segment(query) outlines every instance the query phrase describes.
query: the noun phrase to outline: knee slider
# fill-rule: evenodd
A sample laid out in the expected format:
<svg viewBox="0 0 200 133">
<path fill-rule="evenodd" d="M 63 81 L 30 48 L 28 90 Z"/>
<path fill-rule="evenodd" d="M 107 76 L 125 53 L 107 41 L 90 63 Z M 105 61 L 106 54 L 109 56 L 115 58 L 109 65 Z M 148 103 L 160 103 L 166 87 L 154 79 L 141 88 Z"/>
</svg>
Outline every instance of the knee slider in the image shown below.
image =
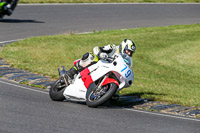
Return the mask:
<svg viewBox="0 0 200 133">
<path fill-rule="evenodd" d="M 88 59 L 89 55 L 89 52 L 85 53 L 82 57 L 82 60 L 84 60 Z"/>
</svg>

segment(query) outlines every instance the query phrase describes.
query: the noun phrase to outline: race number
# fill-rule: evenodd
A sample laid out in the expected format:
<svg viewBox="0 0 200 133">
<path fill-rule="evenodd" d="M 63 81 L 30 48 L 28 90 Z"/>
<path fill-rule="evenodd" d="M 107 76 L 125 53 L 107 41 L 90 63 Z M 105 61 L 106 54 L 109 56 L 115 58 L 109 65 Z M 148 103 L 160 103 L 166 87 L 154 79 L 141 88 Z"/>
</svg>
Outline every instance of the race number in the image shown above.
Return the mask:
<svg viewBox="0 0 200 133">
<path fill-rule="evenodd" d="M 125 73 L 125 77 L 128 78 L 131 74 L 131 70 L 129 70 Z M 125 71 L 128 67 L 126 66 L 128 65 L 124 64 L 125 67 L 121 70 L 121 72 Z"/>
</svg>

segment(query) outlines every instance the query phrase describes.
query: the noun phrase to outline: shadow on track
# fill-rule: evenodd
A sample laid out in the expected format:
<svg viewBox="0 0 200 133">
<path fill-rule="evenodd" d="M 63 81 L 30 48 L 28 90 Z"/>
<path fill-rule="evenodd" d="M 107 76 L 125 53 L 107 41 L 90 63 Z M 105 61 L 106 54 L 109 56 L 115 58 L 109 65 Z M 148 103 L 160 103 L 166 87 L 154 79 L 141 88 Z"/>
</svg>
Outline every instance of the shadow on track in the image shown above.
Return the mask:
<svg viewBox="0 0 200 133">
<path fill-rule="evenodd" d="M 27 20 L 13 19 L 2 19 L 4 20 L 0 20 L 0 23 L 45 23 L 45 22 L 33 20 Z"/>
<path fill-rule="evenodd" d="M 145 105 L 146 103 L 149 104 L 147 103 L 154 104 L 155 102 L 155 105 L 160 104 L 166 104 L 165 102 L 159 101 L 158 101 L 152 97 L 151 99 L 145 99 L 141 97 L 146 94 L 147 94 L 151 96 L 162 95 L 160 96 L 165 96 L 168 94 L 161 94 L 149 92 L 145 92 L 140 93 L 134 93 L 127 95 L 122 95 L 116 100 L 111 100 L 107 102 L 103 105 L 102 104 L 102 108 L 103 106 L 109 108 L 133 108 L 133 106 L 141 106 L 139 105 L 144 106 L 142 105 L 147 106 Z"/>
<path fill-rule="evenodd" d="M 140 105 L 145 103 L 147 99 L 143 99 L 136 96 L 121 96 L 117 99 L 113 99 L 108 101 L 102 105 L 101 105 L 96 108 L 114 108 L 112 109 L 117 108 L 131 108 L 135 105 Z M 66 100 L 63 102 L 68 102 L 78 104 L 87 106 L 85 102 L 70 101 Z"/>
</svg>

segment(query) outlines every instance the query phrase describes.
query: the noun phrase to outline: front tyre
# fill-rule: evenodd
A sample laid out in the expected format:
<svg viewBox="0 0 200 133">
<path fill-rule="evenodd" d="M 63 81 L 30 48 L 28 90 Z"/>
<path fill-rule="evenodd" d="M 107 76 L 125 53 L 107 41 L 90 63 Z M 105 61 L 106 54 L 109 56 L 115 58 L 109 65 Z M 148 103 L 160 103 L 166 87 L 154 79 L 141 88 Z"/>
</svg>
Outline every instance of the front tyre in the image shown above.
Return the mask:
<svg viewBox="0 0 200 133">
<path fill-rule="evenodd" d="M 86 94 L 86 104 L 90 107 L 96 107 L 103 104 L 104 103 L 112 98 L 112 97 L 116 92 L 118 88 L 118 86 L 114 83 L 110 83 L 103 86 L 100 87 L 102 88 L 97 89 L 97 85 L 96 87 L 95 83 L 92 83 L 89 87 Z"/>
<path fill-rule="evenodd" d="M 65 98 L 63 94 L 64 91 L 66 87 L 65 83 L 62 83 L 60 78 L 59 80 L 58 78 L 58 80 L 54 82 L 51 86 L 50 91 L 49 89 L 49 94 L 50 98 L 54 101 L 61 101 L 65 100 Z"/>
</svg>

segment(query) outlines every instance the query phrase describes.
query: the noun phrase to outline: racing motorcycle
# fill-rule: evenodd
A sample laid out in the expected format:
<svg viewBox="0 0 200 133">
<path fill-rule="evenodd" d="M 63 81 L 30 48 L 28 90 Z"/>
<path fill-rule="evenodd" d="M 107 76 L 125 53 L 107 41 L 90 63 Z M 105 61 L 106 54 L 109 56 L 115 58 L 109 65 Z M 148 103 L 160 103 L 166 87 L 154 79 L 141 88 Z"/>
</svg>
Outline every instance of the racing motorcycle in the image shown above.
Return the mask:
<svg viewBox="0 0 200 133">
<path fill-rule="evenodd" d="M 66 71 L 64 67 L 62 66 L 59 70 L 60 78 L 52 84 L 49 90 L 49 94 L 50 98 L 54 101 L 64 101 L 62 100 L 77 101 L 86 102 L 87 106 L 92 107 L 96 107 L 101 105 L 112 99 L 113 96 L 117 94 L 117 92 L 124 88 L 130 87 L 132 85 L 134 78 L 134 74 L 132 68 L 132 58 L 125 54 L 117 54 L 113 56 L 115 57 L 107 57 L 98 61 L 97 63 L 92 65 L 87 68 L 86 68 L 78 74 L 76 75 L 74 80 L 69 82 L 65 77 Z"/>
<path fill-rule="evenodd" d="M 11 0 L 11 2 L 9 3 L 5 2 L 7 1 L 1 0 L 0 1 L 0 7 L 4 8 L 0 10 L 0 20 L 2 20 L 5 15 L 6 15 L 10 16 L 16 7 L 18 3 L 18 0 Z"/>
</svg>

